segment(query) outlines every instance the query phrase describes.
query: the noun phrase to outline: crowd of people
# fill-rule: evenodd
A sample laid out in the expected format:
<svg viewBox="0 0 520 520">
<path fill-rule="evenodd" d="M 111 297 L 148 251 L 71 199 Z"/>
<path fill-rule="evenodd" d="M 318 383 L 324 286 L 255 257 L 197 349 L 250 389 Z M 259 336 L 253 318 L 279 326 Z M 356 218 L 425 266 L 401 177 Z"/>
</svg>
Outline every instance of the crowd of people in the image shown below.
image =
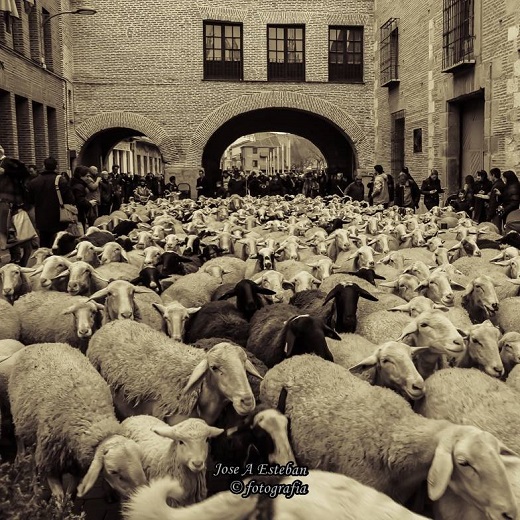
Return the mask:
<svg viewBox="0 0 520 520">
<path fill-rule="evenodd" d="M 77 212 L 77 233 L 82 234 L 101 216 L 110 214 L 132 198 L 141 203 L 161 197 L 181 198 L 191 196 L 190 192 L 181 192 L 174 176 L 170 176 L 167 183 L 163 176 L 150 173 L 144 176 L 121 173 L 115 164 L 111 171 L 103 170 L 99 172 L 96 166 L 76 166 L 71 179 L 66 172 L 59 173 L 57 161 L 51 157 L 44 160 L 44 170 L 39 171 L 35 165 L 26 166 L 17 159 L 7 157 L 0 145 L 0 251 L 10 249 L 11 260 L 25 266 L 33 247 L 51 247 L 55 233 L 71 227 L 60 219 L 60 204 L 73 206 Z M 245 173 L 237 169 L 225 170 L 216 178 L 207 176 L 202 168 L 196 183 L 196 197 L 227 197 L 233 195 L 258 197 L 268 195 L 293 195 L 302 194 L 311 198 L 335 195 L 387 208 L 393 205 L 414 211 L 418 210 L 422 196 L 426 210 L 439 205 L 443 191 L 438 171 L 433 169 L 419 187 L 407 168 L 403 167 L 396 179 L 386 173 L 381 165 L 375 165 L 366 186 L 360 174 L 349 180 L 341 173 L 330 174 L 324 171 L 291 171 L 269 175 L 261 171 Z M 489 179 L 486 170 L 477 171 L 476 176 L 466 176 L 464 185 L 457 194 L 446 200 L 458 211 L 464 211 L 477 222 L 491 221 L 501 230 L 511 212 L 520 209 L 520 182 L 512 170 L 502 172 L 497 168 L 492 168 Z"/>
</svg>

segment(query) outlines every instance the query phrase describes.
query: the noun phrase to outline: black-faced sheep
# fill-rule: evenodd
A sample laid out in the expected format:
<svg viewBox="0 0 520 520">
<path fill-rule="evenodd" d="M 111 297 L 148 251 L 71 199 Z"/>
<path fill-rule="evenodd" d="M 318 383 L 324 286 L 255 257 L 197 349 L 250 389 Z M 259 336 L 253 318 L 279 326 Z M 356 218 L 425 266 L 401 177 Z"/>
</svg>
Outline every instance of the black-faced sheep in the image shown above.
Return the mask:
<svg viewBox="0 0 520 520">
<path fill-rule="evenodd" d="M 276 295 L 275 291 L 260 286 L 251 280 L 245 279 L 240 281 L 231 289 L 227 290 L 218 296 L 218 300 L 224 300 L 230 298 L 236 297 L 236 308 L 248 321 L 251 319 L 255 312 L 264 306 L 264 299 L 259 295 Z"/>
<path fill-rule="evenodd" d="M 340 339 L 340 336 L 320 319 L 313 316 L 300 314 L 299 309 L 291 305 L 283 304 L 276 304 L 257 311 L 251 320 L 249 337 L 247 343 L 246 348 L 261 360 L 270 368 L 284 359 L 292 356 L 307 353 L 314 353 L 333 362 L 333 358 L 325 340 L 326 336 L 335 339 Z"/>
</svg>

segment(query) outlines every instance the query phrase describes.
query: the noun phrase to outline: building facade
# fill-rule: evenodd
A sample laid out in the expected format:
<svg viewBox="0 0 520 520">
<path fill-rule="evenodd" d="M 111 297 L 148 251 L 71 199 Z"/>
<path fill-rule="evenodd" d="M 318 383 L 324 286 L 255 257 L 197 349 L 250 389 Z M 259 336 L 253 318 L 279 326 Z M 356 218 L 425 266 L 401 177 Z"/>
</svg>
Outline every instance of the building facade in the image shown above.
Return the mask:
<svg viewBox="0 0 520 520">
<path fill-rule="evenodd" d="M 308 139 L 322 150 L 330 167 L 351 174 L 354 170 L 372 168 L 374 159 L 373 94 L 374 90 L 373 49 L 373 0 L 345 1 L 281 0 L 277 2 L 192 0 L 135 2 L 130 10 L 126 2 L 99 0 L 91 3 L 98 13 L 84 24 L 81 17 L 70 17 L 74 35 L 74 149 L 82 162 L 89 163 L 99 157 L 106 157 L 115 143 L 128 136 L 143 134 L 159 146 L 165 162 L 166 175 L 175 174 L 179 182 L 194 182 L 201 165 L 211 176 L 220 169 L 222 155 L 227 147 L 241 135 L 269 131 L 292 132 Z"/>
<path fill-rule="evenodd" d="M 426 178 L 433 167 L 439 170 L 444 185 L 451 194 L 460 186 L 465 175 L 474 175 L 477 170 L 495 167 L 518 170 L 520 166 L 520 8 L 518 0 L 428 0 L 424 2 L 411 2 L 403 0 L 377 0 L 375 11 L 375 150 L 377 159 L 396 175 L 405 164 L 417 181 Z"/>
<path fill-rule="evenodd" d="M 164 166 L 161 153 L 158 147 L 147 138 L 134 137 L 125 139 L 114 146 L 103 163 L 108 171 L 111 171 L 114 165 L 119 166 L 120 173 L 130 173 L 142 176 L 152 173 L 155 175 L 164 174 Z"/>
<path fill-rule="evenodd" d="M 71 50 L 72 44 L 70 28 L 63 16 L 48 18 L 58 12 L 70 10 L 70 2 L 47 0 L 3 0 L 1 7 L 6 10 L 0 11 L 0 112 L 2 120 L 0 127 L 0 142 L 9 156 L 18 157 L 27 164 L 36 164 L 38 168 L 43 168 L 43 159 L 51 155 L 57 159 L 61 170 L 68 170 L 70 162 L 68 136 L 75 131 L 71 122 L 73 97 Z"/>
</svg>

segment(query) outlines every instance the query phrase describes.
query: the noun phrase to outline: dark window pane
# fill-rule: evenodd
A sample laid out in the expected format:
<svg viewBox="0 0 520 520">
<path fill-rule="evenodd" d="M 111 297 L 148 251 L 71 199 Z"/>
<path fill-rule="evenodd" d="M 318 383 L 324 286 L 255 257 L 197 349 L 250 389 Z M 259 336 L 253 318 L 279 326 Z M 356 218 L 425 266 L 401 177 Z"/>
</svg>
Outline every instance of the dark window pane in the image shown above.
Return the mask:
<svg viewBox="0 0 520 520">
<path fill-rule="evenodd" d="M 240 24 L 220 23 L 205 24 L 205 28 L 204 79 L 217 79 L 242 80 L 241 28 Z"/>
<path fill-rule="evenodd" d="M 362 28 L 354 27 L 329 27 L 330 38 L 329 45 L 329 81 L 360 82 L 363 80 L 363 47 L 362 42 L 363 32 Z"/>
</svg>

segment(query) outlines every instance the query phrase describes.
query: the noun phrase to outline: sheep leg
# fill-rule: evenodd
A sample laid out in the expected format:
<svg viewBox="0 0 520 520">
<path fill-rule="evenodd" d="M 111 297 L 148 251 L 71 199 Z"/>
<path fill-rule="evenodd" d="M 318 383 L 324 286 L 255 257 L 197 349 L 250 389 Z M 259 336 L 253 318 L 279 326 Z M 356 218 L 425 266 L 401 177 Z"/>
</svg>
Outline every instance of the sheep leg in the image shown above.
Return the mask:
<svg viewBox="0 0 520 520">
<path fill-rule="evenodd" d="M 65 474 L 62 479 L 62 481 L 63 487 L 67 496 L 72 496 L 76 491 L 77 487 L 79 483 L 79 479 L 73 475 L 69 474 Z"/>
<path fill-rule="evenodd" d="M 53 475 L 49 475 L 47 478 L 47 482 L 51 491 L 52 495 L 56 500 L 59 505 L 63 504 L 65 499 L 65 494 L 62 483 L 61 479 Z"/>
</svg>

